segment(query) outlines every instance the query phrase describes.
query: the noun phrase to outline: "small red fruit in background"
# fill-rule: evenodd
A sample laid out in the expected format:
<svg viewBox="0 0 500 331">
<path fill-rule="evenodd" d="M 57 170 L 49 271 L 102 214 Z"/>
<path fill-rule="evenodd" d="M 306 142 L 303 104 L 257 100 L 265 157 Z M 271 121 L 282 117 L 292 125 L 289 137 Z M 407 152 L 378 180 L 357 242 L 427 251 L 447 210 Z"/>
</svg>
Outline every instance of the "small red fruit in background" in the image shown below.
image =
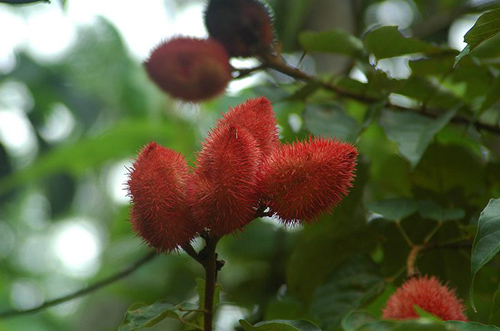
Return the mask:
<svg viewBox="0 0 500 331">
<path fill-rule="evenodd" d="M 258 194 L 256 184 L 257 179 L 258 163 L 260 152 L 252 135 L 244 128 L 234 125 L 215 126 L 210 133 L 197 157 L 194 173 L 189 185 L 189 193 L 192 205 L 192 210 L 194 217 L 202 227 L 210 229 L 212 233 L 221 236 L 235 231 L 242 228 L 249 222 L 255 218 L 255 207 L 258 201 Z"/>
<path fill-rule="evenodd" d="M 263 164 L 260 185 L 264 200 L 273 212 L 285 223 L 293 223 L 299 221 L 310 222 L 339 203 L 344 196 L 348 193 L 348 189 L 352 186 L 353 174 L 356 163 L 357 151 L 352 145 L 334 140 L 323 138 L 310 138 L 309 141 L 300 142 L 284 145 L 269 156 Z"/>
<path fill-rule="evenodd" d="M 453 320 L 466 321 L 467 318 L 464 313 L 465 308 L 461 300 L 456 297 L 455 291 L 441 284 L 437 278 L 433 276 L 429 277 L 425 276 L 408 279 L 389 299 L 384 309 L 382 318 L 389 319 L 415 319 L 419 317 L 415 311 L 414 306 L 418 306 L 423 310 L 432 314 L 444 320 Z"/>
<path fill-rule="evenodd" d="M 276 149 L 280 146 L 280 142 L 278 134 L 277 122 L 270 101 L 263 97 L 250 99 L 246 101 L 246 102 L 235 107 L 223 115 L 223 117 L 217 124 L 217 126 L 230 125 L 237 125 L 247 130 L 254 138 L 262 154 L 262 158 Z"/>
<path fill-rule="evenodd" d="M 131 220 L 133 229 L 151 246 L 159 252 L 175 250 L 195 237 L 197 231 L 190 217 L 186 193 L 187 180 L 189 176 L 187 162 L 181 154 L 154 143 L 149 143 L 140 153 L 132 168 L 128 182 L 129 194 L 132 198 Z"/>
<path fill-rule="evenodd" d="M 149 58 L 144 64 L 151 79 L 164 91 L 175 98 L 187 101 L 195 102 L 205 100 L 216 96 L 224 92 L 226 87 L 232 78 L 228 55 L 223 46 L 215 40 L 211 39 L 206 40 L 190 38 L 174 38 L 157 46 L 152 52 Z"/>
<path fill-rule="evenodd" d="M 271 14 L 269 9 L 261 0 L 210 0 L 205 13 L 205 24 L 209 33 L 210 37 L 219 40 L 225 47 L 228 53 L 232 57 L 248 57 L 267 53 L 272 49 L 274 38 L 274 31 Z"/>
</svg>

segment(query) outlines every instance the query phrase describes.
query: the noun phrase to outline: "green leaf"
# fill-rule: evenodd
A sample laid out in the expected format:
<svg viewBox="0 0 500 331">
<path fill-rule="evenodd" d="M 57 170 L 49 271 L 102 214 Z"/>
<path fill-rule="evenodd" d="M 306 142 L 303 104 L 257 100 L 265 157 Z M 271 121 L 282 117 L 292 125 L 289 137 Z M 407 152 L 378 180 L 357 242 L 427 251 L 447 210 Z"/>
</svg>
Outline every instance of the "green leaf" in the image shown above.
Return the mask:
<svg viewBox="0 0 500 331">
<path fill-rule="evenodd" d="M 360 133 L 361 127 L 356 120 L 346 113 L 340 105 L 336 104 L 323 105 L 307 104 L 304 113 L 305 126 L 312 134 L 321 136 L 334 137 L 343 141 L 347 141 L 352 142 L 356 141 L 357 137 Z"/>
<path fill-rule="evenodd" d="M 373 322 L 375 320 L 373 316 L 366 312 L 360 311 L 353 311 L 355 312 L 350 313 L 343 318 L 341 322 L 341 326 L 342 330 L 347 331 L 355 331 L 363 325 L 369 322 Z"/>
<path fill-rule="evenodd" d="M 445 221 L 462 219 L 465 215 L 465 211 L 462 209 L 449 209 L 443 208 L 434 202 L 429 200 L 418 201 L 418 208 L 419 212 L 422 217 L 439 221 Z"/>
<path fill-rule="evenodd" d="M 382 215 L 385 219 L 393 221 L 400 221 L 416 212 L 417 210 L 417 203 L 413 199 L 401 197 L 373 202 L 366 202 L 365 204 L 369 210 L 378 214 Z"/>
<path fill-rule="evenodd" d="M 490 324 L 496 325 L 500 325 L 500 287 L 495 293 L 493 300 L 492 306 L 490 310 L 489 323 Z"/>
<path fill-rule="evenodd" d="M 485 209 L 481 213 L 478 223 L 477 233 L 473 243 L 471 261 L 471 271 L 473 279 L 471 285 L 471 302 L 474 309 L 475 309 L 474 299 L 473 301 L 474 281 L 475 277 L 479 270 L 487 264 L 500 250 L 500 199 L 491 199 Z"/>
<path fill-rule="evenodd" d="M 363 44 L 361 40 L 346 32 L 341 30 L 332 30 L 323 32 L 305 31 L 299 34 L 299 41 L 304 50 L 311 52 L 317 52 L 336 53 L 354 57 L 363 51 Z"/>
<path fill-rule="evenodd" d="M 436 119 L 431 119 L 415 113 L 405 112 L 383 112 L 379 122 L 384 129 L 388 138 L 397 142 L 400 153 L 410 162 L 412 169 L 416 167 L 427 148 L 436 134 L 452 119 L 457 111 L 454 109 L 447 112 Z"/>
<path fill-rule="evenodd" d="M 425 54 L 441 52 L 441 50 L 437 47 L 420 40 L 413 38 L 405 38 L 398 30 L 398 26 L 384 26 L 368 33 L 364 40 L 367 49 L 374 54 L 377 59 L 381 59 L 394 57 L 408 54 L 421 53 L 427 53 Z"/>
<path fill-rule="evenodd" d="M 434 320 L 436 319 L 422 318 L 412 320 L 397 321 L 389 320 L 384 320 L 368 322 L 363 324 L 358 328 L 354 331 L 454 331 L 456 330 L 453 326 L 445 324 L 445 322 Z"/>
<path fill-rule="evenodd" d="M 461 331 L 499 331 L 500 329 L 499 327 L 492 325 L 485 325 L 477 322 L 473 322 L 451 321 L 447 321 L 446 320 L 445 325 L 453 326 L 454 330 Z"/>
<path fill-rule="evenodd" d="M 500 76 L 499 74 L 491 86 L 490 90 L 489 90 L 484 99 L 479 110 L 479 114 L 480 113 L 494 105 L 494 104 L 500 100 Z"/>
<path fill-rule="evenodd" d="M 7 177 L 0 179 L 0 193 L 5 192 L 13 188 L 59 172 L 65 172 L 77 176 L 92 168 L 101 165 L 110 160 L 132 156 L 146 144 L 151 141 L 168 142 L 168 147 L 178 150 L 189 150 L 190 132 L 182 123 L 139 120 L 129 120 L 121 122 L 106 132 L 96 137 L 91 137 L 72 142 L 55 149 L 41 157 L 28 167 L 14 173 Z M 181 136 L 185 139 L 177 139 Z"/>
<path fill-rule="evenodd" d="M 317 288 L 310 306 L 310 312 L 321 325 L 322 330 L 333 330 L 339 326 L 343 316 L 359 307 L 381 292 L 385 286 L 385 282 L 378 268 L 370 258 L 364 255 L 356 255 L 338 267 L 331 273 L 326 282 Z"/>
<path fill-rule="evenodd" d="M 119 331 L 131 331 L 146 327 L 150 327 L 169 317 L 172 318 L 178 318 L 178 312 L 176 312 L 177 306 L 165 301 L 159 301 L 151 305 L 147 305 L 142 303 L 134 303 L 127 311 L 124 320 L 120 326 Z"/>
<path fill-rule="evenodd" d="M 430 320 L 438 321 L 438 322 L 443 320 L 431 313 L 424 310 L 417 305 L 413 305 L 413 308 L 417 315 L 422 318 L 426 318 Z"/>
<path fill-rule="evenodd" d="M 463 104 L 463 100 L 440 83 L 427 77 L 415 76 L 411 76 L 407 79 L 398 80 L 391 92 L 396 94 L 400 94 L 422 103 L 427 106 L 443 109 L 451 109 L 459 106 Z"/>
<path fill-rule="evenodd" d="M 495 9 L 485 13 L 480 16 L 472 28 L 466 33 L 464 37 L 464 41 L 468 44 L 457 56 L 455 61 L 455 65 L 465 56 L 474 50 L 484 42 L 489 39 L 500 33 L 500 9 Z"/>
<path fill-rule="evenodd" d="M 474 196 L 480 192 L 484 192 L 485 180 L 485 171 L 483 162 L 480 157 L 468 148 L 454 144 L 433 144 L 427 150 L 424 156 L 412 175 L 412 180 L 414 185 L 442 194 L 448 194 L 453 191 L 461 191 L 466 198 Z"/>
<path fill-rule="evenodd" d="M 253 326 L 248 322 L 244 320 L 239 321 L 243 327 L 245 331 L 322 331 L 319 327 L 308 321 L 302 320 L 279 320 L 267 321 L 258 323 Z"/>
</svg>

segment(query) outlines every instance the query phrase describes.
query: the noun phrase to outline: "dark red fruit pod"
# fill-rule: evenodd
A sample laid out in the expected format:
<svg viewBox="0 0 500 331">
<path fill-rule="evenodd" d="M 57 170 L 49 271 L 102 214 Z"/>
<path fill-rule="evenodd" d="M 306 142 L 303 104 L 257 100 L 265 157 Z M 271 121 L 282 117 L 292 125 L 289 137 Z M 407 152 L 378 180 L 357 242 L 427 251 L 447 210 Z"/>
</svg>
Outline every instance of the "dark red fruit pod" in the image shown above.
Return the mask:
<svg viewBox="0 0 500 331">
<path fill-rule="evenodd" d="M 418 318 L 418 314 L 415 310 L 415 306 L 419 307 L 423 310 L 436 316 L 443 320 L 451 320 L 468 321 L 464 313 L 465 307 L 460 299 L 457 298 L 455 291 L 440 283 L 436 277 L 430 276 L 412 278 L 403 283 L 397 290 L 388 300 L 386 306 L 383 310 L 383 314 L 382 318 L 401 320 Z"/>
<path fill-rule="evenodd" d="M 196 236 L 197 228 L 190 215 L 186 188 L 189 174 L 187 162 L 181 154 L 152 142 L 142 149 L 132 167 L 127 185 L 133 204 L 131 211 L 131 221 L 133 230 L 139 234 L 148 244 L 159 252 L 175 250 L 184 244 L 188 243 Z"/>
<path fill-rule="evenodd" d="M 206 40 L 190 38 L 174 38 L 159 45 L 152 52 L 149 58 L 144 64 L 150 78 L 165 92 L 173 97 L 186 101 L 195 102 L 209 99 L 223 93 L 228 84 L 232 78 L 228 55 L 225 49 L 218 41 L 211 39 Z"/>
<path fill-rule="evenodd" d="M 208 136 L 196 160 L 196 167 L 190 181 L 188 188 L 193 215 L 201 227 L 210 229 L 211 233 L 220 236 L 237 231 L 255 218 L 256 212 L 255 208 L 258 203 L 257 178 L 259 150 L 256 142 L 252 135 L 245 129 L 234 125 L 223 125 L 215 128 Z"/>
<path fill-rule="evenodd" d="M 335 140 L 323 138 L 310 138 L 309 141 L 299 142 L 284 145 L 265 159 L 260 177 L 259 186 L 262 194 L 263 200 L 278 217 L 285 223 L 289 224 L 302 221 L 310 222 L 337 205 L 347 193 L 352 184 L 358 151 L 352 145 Z"/>
<path fill-rule="evenodd" d="M 249 57 L 268 53 L 272 48 L 274 40 L 274 31 L 271 13 L 269 8 L 265 3 L 259 0 L 209 0 L 205 13 L 205 24 L 209 33 L 210 37 L 219 40 L 225 47 L 228 53 L 232 57 Z"/>
<path fill-rule="evenodd" d="M 223 115 L 222 119 L 218 121 L 217 126 L 234 125 L 244 128 L 254 137 L 262 154 L 262 158 L 272 152 L 280 146 L 277 123 L 270 101 L 264 97 L 250 99 L 243 103 L 233 108 Z"/>
</svg>

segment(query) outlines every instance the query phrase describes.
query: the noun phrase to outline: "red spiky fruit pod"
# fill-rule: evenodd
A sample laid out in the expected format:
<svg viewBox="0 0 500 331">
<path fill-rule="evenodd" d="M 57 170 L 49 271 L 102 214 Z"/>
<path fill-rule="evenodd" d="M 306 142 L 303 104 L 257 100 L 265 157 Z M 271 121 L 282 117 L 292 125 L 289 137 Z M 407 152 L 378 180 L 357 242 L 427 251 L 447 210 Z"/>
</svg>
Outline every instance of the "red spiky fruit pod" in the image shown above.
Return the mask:
<svg viewBox="0 0 500 331">
<path fill-rule="evenodd" d="M 227 51 L 231 57 L 248 57 L 267 53 L 272 49 L 274 38 L 274 31 L 271 13 L 269 8 L 263 1 L 257 0 L 210 0 L 205 13 L 205 24 L 209 33 L 210 37 L 217 39 L 225 46 Z"/>
<path fill-rule="evenodd" d="M 440 283 L 436 277 L 430 276 L 412 278 L 403 283 L 389 299 L 384 309 L 382 318 L 387 319 L 395 319 L 399 320 L 408 319 L 414 319 L 419 318 L 413 306 L 418 306 L 423 310 L 432 314 L 444 320 L 451 320 L 468 321 L 464 313 L 465 308 L 461 300 L 456 297 L 455 291 Z"/>
<path fill-rule="evenodd" d="M 192 206 L 192 212 L 195 219 L 199 222 L 200 226 L 210 229 L 211 233 L 221 236 L 238 230 L 255 218 L 255 207 L 259 201 L 256 187 L 259 151 L 256 141 L 247 130 L 235 125 L 225 125 L 216 127 L 208 136 L 196 160 L 196 167 L 188 187 Z"/>
<path fill-rule="evenodd" d="M 188 242 L 195 237 L 197 231 L 195 225 L 190 216 L 186 187 L 189 174 L 187 162 L 181 154 L 152 142 L 142 149 L 132 167 L 127 185 L 132 200 L 131 219 L 133 230 L 139 234 L 150 246 L 155 248 L 158 252 L 171 251 Z"/>
<path fill-rule="evenodd" d="M 308 223 L 337 205 L 347 193 L 352 184 L 358 151 L 352 145 L 335 140 L 323 138 L 312 138 L 307 141 L 284 145 L 269 156 L 264 162 L 259 185 L 263 196 L 263 200 L 278 217 L 285 223 L 291 223 L 302 221 Z"/>
<path fill-rule="evenodd" d="M 230 125 L 237 125 L 247 130 L 255 139 L 258 147 L 264 156 L 270 153 L 279 147 L 280 143 L 278 133 L 277 123 L 270 101 L 264 97 L 250 99 L 243 103 L 229 110 L 227 113 L 223 114 L 223 118 L 217 123 L 217 126 Z"/>
<path fill-rule="evenodd" d="M 228 55 L 225 49 L 218 41 L 211 39 L 206 40 L 180 37 L 162 43 L 153 50 L 149 58 L 144 64 L 150 78 L 165 92 L 178 99 L 194 102 L 205 100 L 216 96 L 222 93 L 232 78 Z"/>
</svg>

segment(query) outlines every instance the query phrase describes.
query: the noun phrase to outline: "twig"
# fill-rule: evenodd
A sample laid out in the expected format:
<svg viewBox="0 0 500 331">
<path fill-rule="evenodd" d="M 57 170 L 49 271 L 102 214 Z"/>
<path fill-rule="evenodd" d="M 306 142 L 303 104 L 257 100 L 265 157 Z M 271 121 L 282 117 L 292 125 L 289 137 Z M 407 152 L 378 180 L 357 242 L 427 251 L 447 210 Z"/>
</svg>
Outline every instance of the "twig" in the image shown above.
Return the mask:
<svg viewBox="0 0 500 331">
<path fill-rule="evenodd" d="M 418 275 L 418 271 L 416 267 L 416 261 L 418 257 L 419 252 L 422 250 L 423 246 L 419 245 L 415 245 L 411 250 L 408 256 L 407 261 L 407 277 L 409 278 Z"/>
<path fill-rule="evenodd" d="M 290 66 L 281 59 L 281 57 L 273 54 L 266 54 L 261 59 L 266 68 L 273 69 L 298 80 L 317 84 L 324 89 L 331 91 L 341 96 L 369 104 L 380 102 L 378 98 L 373 97 L 346 90 L 342 88 L 321 80 L 298 69 Z M 456 115 L 449 121 L 453 123 L 468 125 L 472 124 L 479 130 L 485 130 L 496 134 L 500 134 L 500 127 L 476 121 L 461 115 Z M 383 105 L 387 108 L 395 110 L 413 112 L 431 118 L 437 118 L 440 113 L 440 109 L 425 109 L 408 107 L 395 104 L 388 101 Z"/>
<path fill-rule="evenodd" d="M 203 265 L 204 262 L 202 260 L 199 255 L 196 251 L 192 246 L 190 243 L 183 245 L 182 248 L 188 255 L 194 259 L 199 263 Z"/>
<path fill-rule="evenodd" d="M 5 318 L 9 318 L 34 313 L 49 308 L 91 293 L 115 282 L 129 275 L 157 256 L 157 252 L 151 252 L 135 262 L 120 272 L 117 273 L 94 284 L 64 296 L 48 301 L 37 307 L 23 310 L 11 310 L 0 312 L 0 319 Z"/>
</svg>

